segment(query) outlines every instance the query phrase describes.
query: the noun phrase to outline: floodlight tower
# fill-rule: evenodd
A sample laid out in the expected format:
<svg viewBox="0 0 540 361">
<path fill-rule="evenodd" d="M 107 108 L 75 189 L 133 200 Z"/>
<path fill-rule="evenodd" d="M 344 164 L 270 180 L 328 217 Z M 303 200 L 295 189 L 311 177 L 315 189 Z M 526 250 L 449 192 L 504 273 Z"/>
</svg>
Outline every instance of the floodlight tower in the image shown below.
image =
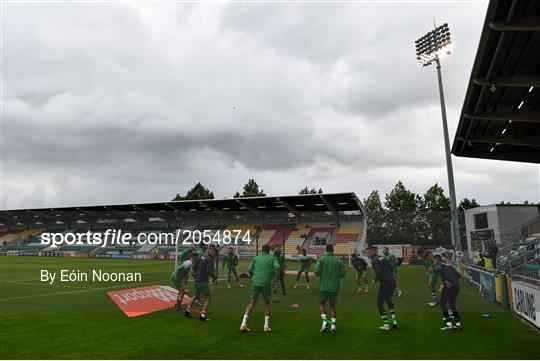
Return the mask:
<svg viewBox="0 0 540 361">
<path fill-rule="evenodd" d="M 451 210 L 451 235 L 455 251 L 461 251 L 461 244 L 457 210 L 452 162 L 451 157 L 445 102 L 442 81 L 440 58 L 448 56 L 452 53 L 453 46 L 449 31 L 448 24 L 446 23 L 431 31 L 415 41 L 417 61 L 418 65 L 422 67 L 428 66 L 434 63 L 436 64 L 443 128 L 448 181 Z"/>
</svg>

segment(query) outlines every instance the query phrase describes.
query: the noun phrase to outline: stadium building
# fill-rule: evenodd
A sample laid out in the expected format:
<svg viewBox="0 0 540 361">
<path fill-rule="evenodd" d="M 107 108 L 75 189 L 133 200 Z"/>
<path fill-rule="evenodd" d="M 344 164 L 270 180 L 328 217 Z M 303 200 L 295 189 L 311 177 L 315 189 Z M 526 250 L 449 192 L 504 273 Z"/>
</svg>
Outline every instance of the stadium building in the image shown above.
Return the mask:
<svg viewBox="0 0 540 361">
<path fill-rule="evenodd" d="M 498 245 L 504 245 L 517 239 L 526 238 L 535 233 L 540 233 L 540 205 L 518 204 L 493 204 L 465 210 L 465 220 L 467 241 L 470 258 L 474 250 L 485 250 L 490 243 L 494 243 Z"/>
<path fill-rule="evenodd" d="M 172 233 L 178 230 L 201 231 L 192 233 L 200 235 L 194 242 L 200 242 L 200 236 L 207 229 L 212 237 L 219 231 L 240 231 L 239 240 L 234 246 L 241 257 L 251 257 L 259 252 L 264 244 L 282 248 L 287 258 L 296 258 L 302 248 L 306 248 L 308 254 L 317 257 L 324 253 L 325 244 L 334 244 L 336 253 L 343 257 L 363 248 L 366 238 L 366 214 L 362 204 L 354 193 L 303 195 L 275 197 L 259 197 L 232 199 L 176 201 L 156 203 L 67 207 L 43 209 L 0 210 L 2 233 L 0 240 L 0 253 L 11 255 L 152 259 L 175 259 L 176 244 L 139 244 L 136 240 L 140 233 Z M 108 229 L 120 229 L 131 233 L 134 237 L 128 245 L 117 245 L 102 247 L 89 244 L 74 244 L 57 247 L 44 245 L 40 237 L 43 231 L 59 233 L 103 233 Z M 227 244 L 218 244 L 225 249 Z"/>
</svg>

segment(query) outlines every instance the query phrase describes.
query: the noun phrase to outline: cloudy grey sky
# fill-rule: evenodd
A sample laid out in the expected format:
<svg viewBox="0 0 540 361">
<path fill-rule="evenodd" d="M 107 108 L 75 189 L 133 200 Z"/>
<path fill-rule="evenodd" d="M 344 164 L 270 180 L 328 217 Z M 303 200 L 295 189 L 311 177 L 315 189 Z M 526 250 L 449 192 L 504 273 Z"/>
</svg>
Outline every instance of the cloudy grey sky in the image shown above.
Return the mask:
<svg viewBox="0 0 540 361">
<path fill-rule="evenodd" d="M 443 64 L 450 132 L 453 139 L 485 13 L 487 2 L 286 3 L 45 3 L 37 3 L 4 3 L 2 18 L 3 55 L 2 60 L 2 208 L 12 208 L 170 200 L 175 193 L 183 193 L 199 180 L 215 192 L 217 198 L 229 197 L 253 176 L 269 195 L 295 194 L 302 186 L 321 187 L 327 192 L 354 191 L 363 199 L 375 188 L 384 194 L 400 179 L 415 192 L 422 193 L 435 182 L 447 186 L 445 163 L 435 69 L 416 67 L 413 41 L 431 28 L 434 20 L 450 23 L 456 50 Z M 539 201 L 539 165 L 454 158 L 457 198 L 474 197 L 482 204 L 504 201 Z"/>
</svg>

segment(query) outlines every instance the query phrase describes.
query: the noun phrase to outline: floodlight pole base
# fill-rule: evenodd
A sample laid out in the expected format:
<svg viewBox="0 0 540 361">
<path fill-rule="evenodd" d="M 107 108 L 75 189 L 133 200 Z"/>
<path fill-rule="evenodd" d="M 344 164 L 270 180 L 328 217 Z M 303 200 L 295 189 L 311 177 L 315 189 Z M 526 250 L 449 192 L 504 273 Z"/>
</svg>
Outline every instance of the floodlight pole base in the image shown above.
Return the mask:
<svg viewBox="0 0 540 361">
<path fill-rule="evenodd" d="M 440 99 L 443 128 L 445 148 L 447 172 L 449 188 L 449 194 L 451 210 L 451 236 L 455 252 L 461 251 L 461 244 L 459 224 L 458 219 L 453 170 L 450 148 L 445 102 L 443 89 L 441 69 L 440 61 L 436 57 L 436 65 L 438 81 Z"/>
</svg>

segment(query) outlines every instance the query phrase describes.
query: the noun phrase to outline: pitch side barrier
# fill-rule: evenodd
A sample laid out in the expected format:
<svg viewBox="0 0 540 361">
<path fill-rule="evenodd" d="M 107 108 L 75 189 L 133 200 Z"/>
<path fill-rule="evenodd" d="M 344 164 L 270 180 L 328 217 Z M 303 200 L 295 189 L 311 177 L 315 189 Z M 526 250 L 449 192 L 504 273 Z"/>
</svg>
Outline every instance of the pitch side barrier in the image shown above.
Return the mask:
<svg viewBox="0 0 540 361">
<path fill-rule="evenodd" d="M 538 280 L 523 276 L 519 276 L 511 277 L 505 270 L 490 270 L 482 267 L 469 265 L 462 265 L 462 275 L 469 281 L 471 285 L 477 289 L 482 297 L 486 297 L 489 301 L 498 304 L 505 310 L 512 310 L 517 314 L 533 324 L 540 329 L 540 284 Z"/>
<path fill-rule="evenodd" d="M 540 329 L 540 280 L 538 279 L 520 275 L 514 275 L 510 281 L 512 305 L 512 310 L 521 317 L 523 318 L 536 327 Z"/>
<path fill-rule="evenodd" d="M 463 265 L 463 276 L 469 281 L 471 285 L 477 289 L 482 296 L 487 298 L 491 302 L 497 302 L 496 282 L 495 280 L 497 277 L 496 271 L 486 269 L 482 267 L 473 266 L 467 265 Z"/>
</svg>

